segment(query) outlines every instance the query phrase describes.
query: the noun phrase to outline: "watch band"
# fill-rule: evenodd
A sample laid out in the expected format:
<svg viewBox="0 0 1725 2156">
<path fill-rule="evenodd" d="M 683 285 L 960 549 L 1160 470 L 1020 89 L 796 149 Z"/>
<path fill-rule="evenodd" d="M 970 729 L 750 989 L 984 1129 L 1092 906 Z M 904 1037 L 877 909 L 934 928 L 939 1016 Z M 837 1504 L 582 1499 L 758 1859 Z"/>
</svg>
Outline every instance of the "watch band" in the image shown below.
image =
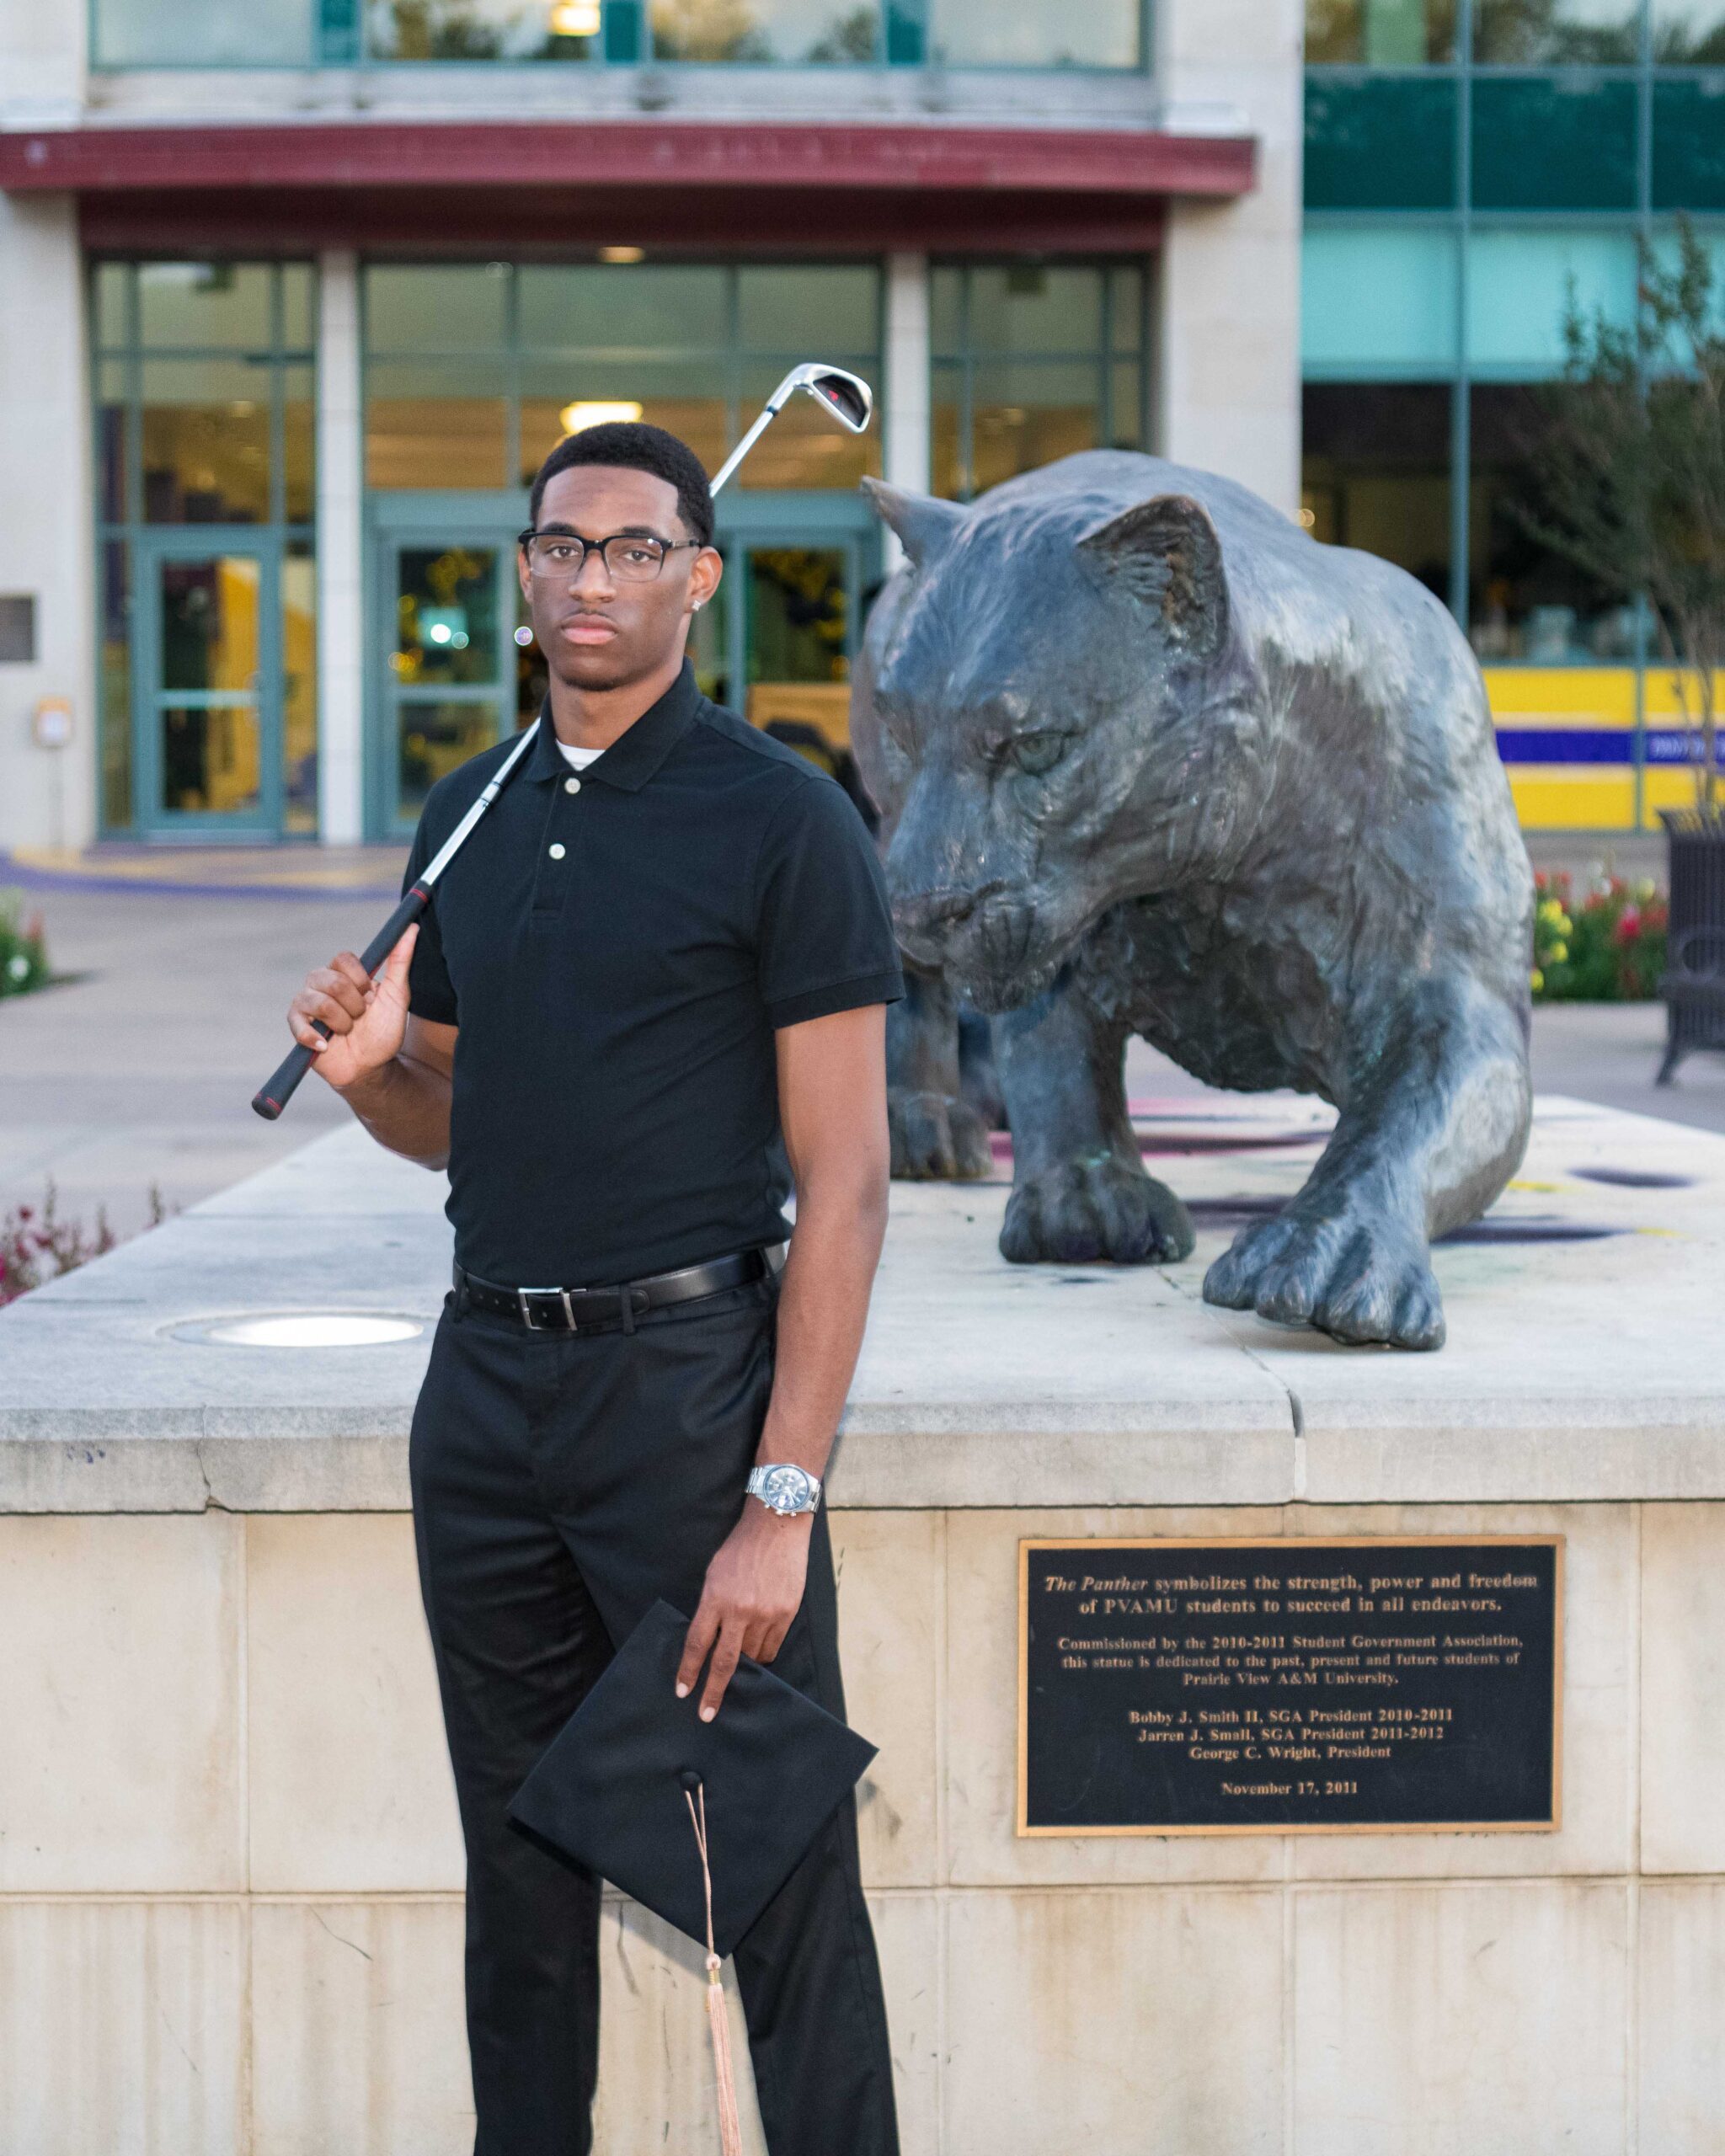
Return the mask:
<svg viewBox="0 0 1725 2156">
<path fill-rule="evenodd" d="M 745 1490 L 782 1518 L 814 1511 L 820 1501 L 821 1480 L 794 1463 L 761 1463 L 750 1470 Z M 793 1484 L 802 1502 L 793 1502 L 782 1501 Z"/>
</svg>

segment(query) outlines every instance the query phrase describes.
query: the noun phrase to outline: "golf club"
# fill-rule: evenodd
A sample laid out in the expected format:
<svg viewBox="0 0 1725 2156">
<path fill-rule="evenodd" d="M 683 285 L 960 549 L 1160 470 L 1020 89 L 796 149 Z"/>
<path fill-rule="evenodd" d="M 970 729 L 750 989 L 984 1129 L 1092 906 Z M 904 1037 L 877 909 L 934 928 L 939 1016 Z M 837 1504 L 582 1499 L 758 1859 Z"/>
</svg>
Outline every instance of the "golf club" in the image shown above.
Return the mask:
<svg viewBox="0 0 1725 2156">
<path fill-rule="evenodd" d="M 788 372 L 771 395 L 761 414 L 710 483 L 711 494 L 718 494 L 782 407 L 799 391 L 811 395 L 850 432 L 860 435 L 867 430 L 872 415 L 873 392 L 862 378 L 845 370 L 817 363 L 803 363 Z M 405 931 L 423 915 L 435 886 L 521 760 L 537 733 L 536 725 L 523 728 L 517 743 L 444 845 L 359 958 L 368 976 L 375 976 Z M 265 1120 L 280 1117 L 314 1059 L 315 1052 L 297 1042 L 251 1101 L 254 1112 Z M 314 1019 L 314 1029 L 328 1038 L 328 1028 Z"/>
</svg>

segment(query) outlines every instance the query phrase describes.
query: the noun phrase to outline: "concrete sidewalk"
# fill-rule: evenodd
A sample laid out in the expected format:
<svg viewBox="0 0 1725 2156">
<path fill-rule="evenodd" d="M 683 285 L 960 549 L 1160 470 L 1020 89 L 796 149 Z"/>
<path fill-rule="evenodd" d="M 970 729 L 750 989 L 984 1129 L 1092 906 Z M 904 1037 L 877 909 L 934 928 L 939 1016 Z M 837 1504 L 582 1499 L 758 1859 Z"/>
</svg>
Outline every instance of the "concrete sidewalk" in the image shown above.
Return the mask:
<svg viewBox="0 0 1725 2156">
<path fill-rule="evenodd" d="M 0 1213 L 18 1203 L 39 1203 L 52 1176 L 65 1216 L 92 1223 L 99 1204 L 122 1237 L 146 1224 L 152 1183 L 170 1207 L 184 1207 L 262 1168 L 347 1117 L 322 1083 L 310 1079 L 281 1120 L 270 1125 L 250 1113 L 249 1097 L 286 1050 L 285 1006 L 307 969 L 368 939 L 387 911 L 387 898 L 240 889 L 199 896 L 131 884 L 67 888 L 45 879 L 29 894 L 44 914 L 53 963 L 73 979 L 35 995 L 0 1001 Z M 1535 1014 L 1535 1079 L 1539 1089 L 1725 1132 L 1725 1057 L 1696 1057 L 1668 1090 L 1653 1087 L 1664 1021 L 1658 1005 L 1551 1007 Z M 1204 1090 L 1140 1042 L 1129 1053 L 1129 1091 L 1135 1096 L 1186 1095 Z"/>
</svg>

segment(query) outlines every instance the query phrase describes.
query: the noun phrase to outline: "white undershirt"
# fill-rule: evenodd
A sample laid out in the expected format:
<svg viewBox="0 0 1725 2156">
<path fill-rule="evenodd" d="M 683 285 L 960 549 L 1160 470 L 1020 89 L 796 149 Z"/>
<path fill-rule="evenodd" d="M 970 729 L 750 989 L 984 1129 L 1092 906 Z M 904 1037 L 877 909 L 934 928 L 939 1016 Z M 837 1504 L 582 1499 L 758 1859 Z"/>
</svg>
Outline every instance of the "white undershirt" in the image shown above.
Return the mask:
<svg viewBox="0 0 1725 2156">
<path fill-rule="evenodd" d="M 584 770 L 603 752 L 601 749 L 575 746 L 563 742 L 559 738 L 558 744 L 561 755 L 577 772 Z"/>
</svg>

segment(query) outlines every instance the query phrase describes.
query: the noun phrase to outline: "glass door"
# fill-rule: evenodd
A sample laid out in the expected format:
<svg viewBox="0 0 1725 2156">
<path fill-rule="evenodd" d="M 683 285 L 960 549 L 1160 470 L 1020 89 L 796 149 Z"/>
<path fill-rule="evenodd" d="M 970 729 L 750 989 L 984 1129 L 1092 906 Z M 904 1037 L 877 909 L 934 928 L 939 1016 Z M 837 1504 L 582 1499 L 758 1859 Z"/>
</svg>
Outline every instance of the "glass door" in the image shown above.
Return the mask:
<svg viewBox="0 0 1725 2156">
<path fill-rule="evenodd" d="M 242 528 L 235 531 L 152 535 L 139 542 L 133 710 L 136 826 L 150 837 L 274 837 L 280 830 L 283 808 L 280 723 L 280 566 L 277 545 Z"/>
<path fill-rule="evenodd" d="M 525 616 L 515 569 L 514 532 L 476 523 L 469 527 L 389 532 L 377 548 L 387 654 L 380 701 L 382 825 L 390 833 L 410 832 L 435 781 L 537 715 L 544 687 L 537 651 L 520 648 L 513 633 Z"/>
</svg>

